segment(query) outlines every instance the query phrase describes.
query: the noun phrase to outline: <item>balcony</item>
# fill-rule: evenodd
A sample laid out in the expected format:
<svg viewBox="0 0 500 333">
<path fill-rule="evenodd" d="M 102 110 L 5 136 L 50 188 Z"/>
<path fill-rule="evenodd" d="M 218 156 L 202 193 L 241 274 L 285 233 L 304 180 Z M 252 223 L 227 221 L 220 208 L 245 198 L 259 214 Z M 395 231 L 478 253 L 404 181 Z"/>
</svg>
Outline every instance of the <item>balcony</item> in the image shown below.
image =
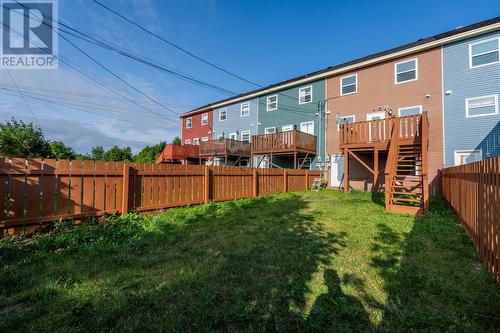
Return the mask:
<svg viewBox="0 0 500 333">
<path fill-rule="evenodd" d="M 202 141 L 200 144 L 200 157 L 221 156 L 250 157 L 251 153 L 251 145 L 249 142 L 241 141 L 225 138 L 215 139 L 217 140 Z"/>
<path fill-rule="evenodd" d="M 339 130 L 339 145 L 341 149 L 346 148 L 370 148 L 387 149 L 391 138 L 392 130 L 396 121 L 399 121 L 399 140 L 400 144 L 417 144 L 421 142 L 422 126 L 429 126 L 426 121 L 422 122 L 423 115 L 412 115 L 403 117 L 379 119 L 375 120 L 350 123 L 340 125 Z"/>
<path fill-rule="evenodd" d="M 296 130 L 268 134 L 256 135 L 252 136 L 252 154 L 258 155 L 259 154 L 282 154 L 299 153 L 316 154 L 317 140 L 316 136 Z"/>
<path fill-rule="evenodd" d="M 155 163 L 170 163 L 187 162 L 191 160 L 195 160 L 199 159 L 199 146 L 195 145 L 180 145 L 168 144 L 156 159 Z"/>
</svg>

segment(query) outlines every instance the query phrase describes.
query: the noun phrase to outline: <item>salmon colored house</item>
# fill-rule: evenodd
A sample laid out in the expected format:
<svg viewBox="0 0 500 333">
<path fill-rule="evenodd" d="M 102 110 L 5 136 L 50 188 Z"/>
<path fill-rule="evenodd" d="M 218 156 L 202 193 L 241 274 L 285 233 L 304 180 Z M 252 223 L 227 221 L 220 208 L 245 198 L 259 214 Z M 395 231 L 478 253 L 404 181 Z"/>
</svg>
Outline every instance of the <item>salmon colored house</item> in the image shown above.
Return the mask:
<svg viewBox="0 0 500 333">
<path fill-rule="evenodd" d="M 377 64 L 353 69 L 327 79 L 327 109 L 331 116 L 327 126 L 327 140 L 328 153 L 332 158 L 330 173 L 331 186 L 344 186 L 344 172 L 347 166 L 349 175 L 348 188 L 379 191 L 385 184 L 384 172 L 389 153 L 391 129 L 392 124 L 397 117 L 401 119 L 399 129 L 402 139 L 411 138 L 417 140 L 417 148 L 410 144 L 405 149 L 409 155 L 421 155 L 420 141 L 422 126 L 421 115 L 425 113 L 428 123 L 424 125 L 433 130 L 429 131 L 427 161 L 423 161 L 421 156 L 412 159 L 407 158 L 405 164 L 398 167 L 410 171 L 422 168 L 422 162 L 426 163 L 429 190 L 433 193 L 439 192 L 439 179 L 438 170 L 443 167 L 443 127 L 441 69 L 441 48 L 435 48 L 423 52 L 410 54 Z M 346 135 L 342 132 L 342 124 L 359 123 L 358 127 L 348 127 Z M 344 157 L 348 155 L 348 167 Z M 377 159 L 377 166 L 373 165 Z"/>
<path fill-rule="evenodd" d="M 182 144 L 188 145 L 192 144 L 197 146 L 202 141 L 207 141 L 212 139 L 213 125 L 213 112 L 211 108 L 204 108 L 206 109 L 201 109 L 181 115 L 181 119 L 182 131 L 181 129 Z"/>
</svg>

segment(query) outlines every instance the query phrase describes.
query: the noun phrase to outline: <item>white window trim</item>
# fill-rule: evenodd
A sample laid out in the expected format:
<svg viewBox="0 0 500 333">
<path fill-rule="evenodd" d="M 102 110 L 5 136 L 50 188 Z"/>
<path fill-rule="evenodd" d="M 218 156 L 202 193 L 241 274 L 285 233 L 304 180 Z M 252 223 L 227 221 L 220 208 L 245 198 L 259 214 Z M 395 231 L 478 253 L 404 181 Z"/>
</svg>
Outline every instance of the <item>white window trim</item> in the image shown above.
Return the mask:
<svg viewBox="0 0 500 333">
<path fill-rule="evenodd" d="M 292 124 L 285 124 L 287 125 L 282 125 L 282 131 L 292 131 L 294 129 L 294 125 Z M 289 129 L 284 129 L 286 128 L 291 128 Z"/>
<path fill-rule="evenodd" d="M 312 85 L 308 85 L 310 86 L 307 86 L 299 88 L 299 105 L 311 103 L 313 100 L 313 89 Z M 306 102 L 301 102 L 301 98 L 300 100 L 301 95 L 301 91 L 307 89 L 310 88 L 310 101 Z"/>
<path fill-rule="evenodd" d="M 208 125 L 209 121 L 208 113 L 203 113 L 201 116 L 201 126 L 205 126 Z M 204 123 L 204 119 L 206 116 L 206 123 Z"/>
<path fill-rule="evenodd" d="M 496 39 L 497 41 L 497 50 L 499 54 L 500 55 L 500 37 L 495 37 L 483 40 L 472 43 L 469 44 L 469 69 L 476 68 L 492 65 L 495 64 L 500 63 L 500 57 L 499 55 L 499 60 L 494 62 L 473 66 L 472 61 L 472 46 L 488 42 Z M 476 54 L 475 56 L 486 54 L 492 52 L 483 52 L 485 53 Z"/>
<path fill-rule="evenodd" d="M 190 145 L 191 143 L 191 139 L 187 139 L 183 142 L 187 145 Z"/>
<path fill-rule="evenodd" d="M 268 127 L 264 129 L 264 133 L 267 134 L 272 134 L 276 133 L 277 129 L 276 131 L 276 127 Z M 270 129 L 272 129 L 275 131 L 271 133 L 269 133 L 266 131 Z"/>
<path fill-rule="evenodd" d="M 192 117 L 188 117 L 187 119 L 186 117 L 186 128 L 192 128 Z M 188 127 L 188 120 L 190 120 L 189 125 Z"/>
<path fill-rule="evenodd" d="M 227 108 L 221 108 L 223 109 L 219 109 L 219 122 L 221 122 L 226 121 L 228 116 L 227 112 Z M 222 117 L 222 112 L 225 112 L 225 119 L 220 119 L 222 118 L 221 115 Z"/>
<path fill-rule="evenodd" d="M 414 58 L 412 59 L 408 59 L 394 64 L 394 80 L 395 84 L 402 84 L 418 80 L 418 58 Z M 410 80 L 407 80 L 400 82 L 397 81 L 397 73 L 398 75 L 397 69 L 397 65 L 409 62 L 412 62 L 410 61 L 415 61 L 415 78 Z M 409 72 L 411 71 L 405 71 L 398 74 Z"/>
<path fill-rule="evenodd" d="M 339 119 L 344 118 L 352 117 L 353 119 L 353 123 L 356 122 L 356 116 L 354 115 L 348 115 L 344 116 L 339 116 Z M 339 131 L 340 127 L 340 123 L 337 124 L 337 128 Z"/>
<path fill-rule="evenodd" d="M 301 122 L 300 125 L 300 130 L 302 133 L 302 128 L 303 124 L 307 124 L 312 123 L 313 131 L 312 135 L 317 135 L 315 134 L 315 130 L 314 125 L 315 127 L 314 121 L 307 121 L 305 122 Z"/>
<path fill-rule="evenodd" d="M 378 112 L 374 112 L 368 113 L 366 115 L 366 120 L 369 121 L 374 120 L 372 119 L 368 119 L 372 116 L 381 115 L 381 118 L 384 119 L 385 119 L 385 111 L 376 111 Z"/>
<path fill-rule="evenodd" d="M 266 100 L 266 111 L 274 111 L 278 109 L 278 95 L 276 94 L 274 95 L 268 96 Z M 273 97 L 276 97 L 276 107 L 271 109 L 269 107 L 269 99 Z"/>
<path fill-rule="evenodd" d="M 355 74 L 344 76 L 340 78 L 340 96 L 344 96 L 354 94 L 358 92 L 358 76 L 356 72 Z M 352 77 L 354 76 L 355 78 L 355 86 L 356 88 L 354 92 L 346 93 L 345 94 L 343 93 L 342 92 L 344 85 L 343 87 L 342 81 L 343 79 Z"/>
<path fill-rule="evenodd" d="M 230 132 L 229 137 L 230 139 L 237 140 L 237 133 L 235 132 L 231 133 Z M 234 139 L 231 137 L 234 136 Z"/>
<path fill-rule="evenodd" d="M 466 118 L 470 118 L 487 116 L 498 115 L 499 113 L 499 108 L 498 97 L 497 93 L 492 95 L 488 95 L 469 98 L 465 100 Z M 495 112 L 493 113 L 474 115 L 469 115 L 469 109 L 470 109 L 468 105 L 469 101 L 477 99 L 485 98 L 489 98 L 490 97 L 494 97 L 495 105 Z"/>
<path fill-rule="evenodd" d="M 240 117 L 246 117 L 250 116 L 250 104 L 249 102 L 245 102 L 240 105 Z M 243 115 L 243 108 L 244 106 L 248 106 L 248 113 L 247 115 Z"/>
<path fill-rule="evenodd" d="M 249 137 L 249 141 L 251 141 L 251 139 L 250 130 L 244 130 L 246 131 L 241 131 L 240 133 L 240 137 L 241 141 L 244 141 L 243 138 L 244 135 L 248 134 Z"/>
<path fill-rule="evenodd" d="M 208 137 L 203 137 L 202 136 L 201 141 L 204 142 L 208 141 Z"/>
<path fill-rule="evenodd" d="M 479 154 L 480 161 L 481 160 L 483 160 L 482 151 L 482 149 L 471 149 L 469 150 L 455 150 L 454 153 L 454 166 L 461 165 L 457 163 L 457 162 L 459 155 L 462 154 L 466 153 L 470 155 L 471 154 Z"/>
<path fill-rule="evenodd" d="M 401 111 L 403 110 L 410 109 L 419 108 L 419 114 L 422 114 L 422 105 L 414 105 L 416 106 L 411 106 L 398 108 L 398 116 L 401 117 Z"/>
</svg>

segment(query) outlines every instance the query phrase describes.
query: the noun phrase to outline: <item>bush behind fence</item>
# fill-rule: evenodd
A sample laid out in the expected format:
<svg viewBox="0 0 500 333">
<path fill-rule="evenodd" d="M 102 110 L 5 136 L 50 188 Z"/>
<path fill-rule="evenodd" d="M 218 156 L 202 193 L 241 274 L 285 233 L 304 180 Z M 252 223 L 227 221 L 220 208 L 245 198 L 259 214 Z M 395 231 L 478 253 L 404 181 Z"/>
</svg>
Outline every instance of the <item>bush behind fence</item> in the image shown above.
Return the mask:
<svg viewBox="0 0 500 333">
<path fill-rule="evenodd" d="M 0 229 L 15 228 L 22 226 L 31 226 L 58 220 L 136 211 L 142 212 L 189 205 L 251 197 L 279 192 L 302 190 L 310 187 L 314 179 L 320 177 L 321 171 L 281 169 L 263 169 L 236 167 L 224 167 L 189 165 L 177 165 L 91 161 L 48 160 L 15 158 L 10 160 L 0 159 Z"/>
<path fill-rule="evenodd" d="M 497 282 L 500 283 L 500 161 L 500 157 L 444 169 L 442 173 L 442 184 L 444 197 L 457 213 L 461 222 L 468 232 L 480 256 L 481 261 L 494 276 Z"/>
</svg>

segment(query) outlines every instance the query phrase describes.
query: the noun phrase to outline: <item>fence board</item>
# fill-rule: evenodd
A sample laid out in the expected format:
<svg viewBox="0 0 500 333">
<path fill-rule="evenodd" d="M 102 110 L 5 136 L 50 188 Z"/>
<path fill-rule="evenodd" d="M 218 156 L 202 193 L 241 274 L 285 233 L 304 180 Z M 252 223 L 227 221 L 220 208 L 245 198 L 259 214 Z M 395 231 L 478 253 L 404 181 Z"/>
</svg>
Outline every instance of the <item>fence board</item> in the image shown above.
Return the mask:
<svg viewBox="0 0 500 333">
<path fill-rule="evenodd" d="M 497 282 L 500 283 L 500 186 L 500 157 L 444 169 L 442 171 L 443 195 L 456 212 L 462 224 L 469 234 L 480 257 L 481 261 L 494 276 Z"/>
</svg>

